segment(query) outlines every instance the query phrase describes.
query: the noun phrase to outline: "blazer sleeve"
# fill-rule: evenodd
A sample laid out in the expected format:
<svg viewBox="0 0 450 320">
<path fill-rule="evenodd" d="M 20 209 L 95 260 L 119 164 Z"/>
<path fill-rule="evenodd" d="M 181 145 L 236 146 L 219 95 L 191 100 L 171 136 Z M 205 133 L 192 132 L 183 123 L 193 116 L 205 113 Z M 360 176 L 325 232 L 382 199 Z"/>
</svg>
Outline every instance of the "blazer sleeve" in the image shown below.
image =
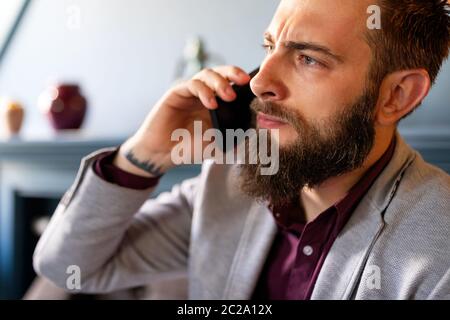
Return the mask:
<svg viewBox="0 0 450 320">
<path fill-rule="evenodd" d="M 96 175 L 93 169 L 93 164 L 100 155 L 112 151 L 105 149 L 83 159 L 77 178 L 60 202 L 47 228 L 39 241 L 34 254 L 33 265 L 38 274 L 48 279 L 56 285 L 66 290 L 87 293 L 104 293 L 144 285 L 161 278 L 175 276 L 186 272 L 188 256 L 193 205 L 198 178 L 189 179 L 174 187 L 171 192 L 162 194 L 155 199 L 149 199 L 154 187 L 147 190 L 131 190 L 105 181 Z M 73 281 L 74 271 L 79 273 L 79 283 Z"/>
</svg>

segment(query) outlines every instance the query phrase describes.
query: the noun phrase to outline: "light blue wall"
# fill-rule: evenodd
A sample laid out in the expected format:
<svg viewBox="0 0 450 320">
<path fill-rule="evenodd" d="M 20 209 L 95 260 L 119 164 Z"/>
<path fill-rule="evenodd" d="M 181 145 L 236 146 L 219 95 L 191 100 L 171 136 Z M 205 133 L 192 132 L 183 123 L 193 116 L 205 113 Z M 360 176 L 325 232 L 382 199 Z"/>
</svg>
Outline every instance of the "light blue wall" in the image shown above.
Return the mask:
<svg viewBox="0 0 450 320">
<path fill-rule="evenodd" d="M 209 50 L 223 57 L 227 63 L 239 65 L 247 69 L 256 67 L 264 55 L 260 46 L 263 32 L 270 21 L 279 0 L 79 0 L 34 0 L 26 18 L 0 70 L 0 94 L 14 95 L 26 103 L 27 117 L 24 129 L 27 133 L 35 135 L 48 131 L 48 123 L 37 108 L 37 96 L 54 79 L 80 81 L 89 99 L 91 108 L 85 127 L 88 131 L 104 135 L 120 136 L 129 134 L 136 129 L 152 106 L 171 84 L 177 60 L 180 56 L 187 37 L 192 34 L 199 34 L 205 38 Z M 67 27 L 70 9 L 74 4 L 81 9 L 81 29 L 73 30 Z"/>
<path fill-rule="evenodd" d="M 31 135 L 44 134 L 49 131 L 48 123 L 37 108 L 37 98 L 42 90 L 55 79 L 80 82 L 90 102 L 90 112 L 85 125 L 86 131 L 103 136 L 127 136 L 136 129 L 151 107 L 170 85 L 177 60 L 180 56 L 187 36 L 197 33 L 205 38 L 209 50 L 222 56 L 227 63 L 234 64 L 250 69 L 259 64 L 263 56 L 260 46 L 262 33 L 268 24 L 279 0 L 77 0 L 35 0 L 0 70 L 0 95 L 8 94 L 21 99 L 27 107 L 27 115 L 24 132 Z M 430 96 L 416 113 L 404 123 L 403 127 L 439 130 L 447 130 L 450 126 L 450 65 L 447 64 Z M 81 9 L 81 28 L 76 30 L 68 29 L 69 9 L 74 5 Z"/>
</svg>

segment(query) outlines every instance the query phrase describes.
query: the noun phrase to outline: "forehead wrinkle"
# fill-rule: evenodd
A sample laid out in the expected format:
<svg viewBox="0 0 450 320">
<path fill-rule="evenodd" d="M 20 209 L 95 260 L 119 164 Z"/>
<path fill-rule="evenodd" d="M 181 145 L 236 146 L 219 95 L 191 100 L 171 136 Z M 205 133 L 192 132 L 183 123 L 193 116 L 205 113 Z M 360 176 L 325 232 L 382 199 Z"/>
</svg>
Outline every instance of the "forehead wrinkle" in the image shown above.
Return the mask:
<svg viewBox="0 0 450 320">
<path fill-rule="evenodd" d="M 281 45 L 291 42 L 302 42 L 319 43 L 327 47 L 331 47 L 325 39 L 320 39 L 320 34 L 314 30 L 324 24 L 320 21 L 324 19 L 321 15 L 307 8 L 308 1 L 306 0 L 295 6 L 280 6 L 271 23 L 267 31 L 269 31 L 272 36 L 272 42 Z"/>
<path fill-rule="evenodd" d="M 337 0 L 338 3 L 330 4 L 335 10 L 323 10 L 323 4 L 329 5 L 329 1 L 316 0 L 312 1 L 306 0 L 282 0 L 273 20 L 268 29 L 273 35 L 273 42 L 281 45 L 287 41 L 319 43 L 329 48 L 337 55 L 344 56 L 356 46 L 360 47 L 362 44 L 355 44 L 354 40 L 362 42 L 366 45 L 365 33 L 360 31 L 365 29 L 366 25 L 365 23 L 366 19 L 358 19 L 361 17 L 365 18 L 367 8 L 363 5 L 366 1 L 353 5 L 344 6 L 345 3 L 350 4 L 349 0 Z M 343 12 L 343 7 L 349 8 Z M 358 21 L 362 21 L 360 26 Z"/>
<path fill-rule="evenodd" d="M 274 36 L 276 40 L 284 42 L 292 40 L 292 41 L 297 40 L 294 36 L 298 33 L 298 22 L 295 20 L 300 20 L 304 21 L 305 20 L 298 17 L 306 14 L 300 10 L 297 6 L 292 13 L 292 11 L 288 14 L 283 14 L 281 18 L 281 22 L 278 27 Z"/>
</svg>

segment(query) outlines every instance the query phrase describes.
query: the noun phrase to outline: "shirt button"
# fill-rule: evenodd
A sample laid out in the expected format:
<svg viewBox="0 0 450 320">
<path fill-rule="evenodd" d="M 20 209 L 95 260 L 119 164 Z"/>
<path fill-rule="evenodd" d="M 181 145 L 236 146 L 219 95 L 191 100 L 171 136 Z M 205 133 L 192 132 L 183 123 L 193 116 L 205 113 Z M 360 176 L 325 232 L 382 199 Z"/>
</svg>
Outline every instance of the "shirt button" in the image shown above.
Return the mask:
<svg viewBox="0 0 450 320">
<path fill-rule="evenodd" d="M 280 216 L 280 213 L 277 213 L 275 214 L 276 218 L 280 218 L 281 214 Z"/>
<path fill-rule="evenodd" d="M 311 246 L 308 245 L 303 248 L 303 252 L 306 256 L 310 256 L 312 255 L 314 250 L 313 249 Z"/>
</svg>

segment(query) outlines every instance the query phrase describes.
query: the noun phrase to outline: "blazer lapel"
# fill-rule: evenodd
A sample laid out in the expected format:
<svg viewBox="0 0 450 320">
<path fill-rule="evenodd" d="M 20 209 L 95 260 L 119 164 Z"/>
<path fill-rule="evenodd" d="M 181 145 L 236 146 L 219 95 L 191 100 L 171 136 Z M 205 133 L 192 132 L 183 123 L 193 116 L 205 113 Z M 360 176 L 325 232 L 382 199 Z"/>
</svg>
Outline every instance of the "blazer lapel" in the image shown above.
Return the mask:
<svg viewBox="0 0 450 320">
<path fill-rule="evenodd" d="M 358 210 L 354 214 L 334 243 L 323 265 L 315 286 L 311 299 L 329 299 L 333 300 L 346 299 L 350 298 L 354 287 L 359 280 L 360 272 L 363 268 L 371 248 L 383 228 L 384 224 L 379 212 L 373 210 L 368 203 L 367 199 L 364 199 Z"/>
<path fill-rule="evenodd" d="M 334 243 L 324 263 L 316 283 L 311 299 L 351 299 L 358 284 L 373 245 L 381 233 L 385 224 L 383 217 L 385 212 L 395 195 L 396 191 L 405 171 L 411 164 L 417 155 L 411 150 L 397 132 L 397 145 L 392 160 L 374 183 L 355 211 L 347 224 Z"/>
<path fill-rule="evenodd" d="M 254 202 L 246 219 L 244 227 L 225 287 L 223 299 L 244 300 L 250 299 L 259 277 L 275 237 L 277 230 L 276 224 L 272 215 L 268 208 L 258 203 Z"/>
</svg>

